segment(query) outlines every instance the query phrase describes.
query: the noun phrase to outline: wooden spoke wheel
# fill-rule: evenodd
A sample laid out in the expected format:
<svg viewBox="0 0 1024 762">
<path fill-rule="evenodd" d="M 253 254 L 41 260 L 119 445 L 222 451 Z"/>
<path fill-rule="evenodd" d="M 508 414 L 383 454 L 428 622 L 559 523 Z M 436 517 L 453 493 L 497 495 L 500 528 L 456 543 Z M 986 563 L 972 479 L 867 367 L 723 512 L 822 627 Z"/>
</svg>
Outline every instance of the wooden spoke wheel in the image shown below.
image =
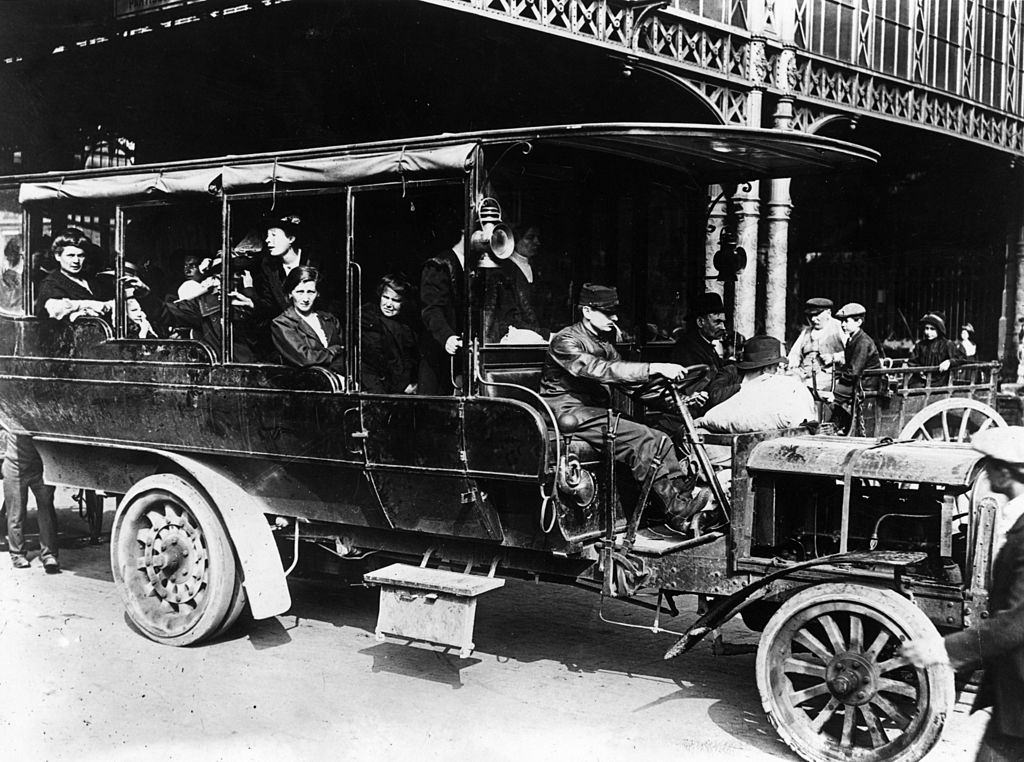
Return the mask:
<svg viewBox="0 0 1024 762">
<path fill-rule="evenodd" d="M 989 406 L 970 398 L 947 398 L 929 405 L 912 417 L 900 432 L 899 440 L 928 440 L 954 442 L 969 442 L 974 435 L 993 426 L 1002 427 L 1008 425 L 999 413 Z"/>
<path fill-rule="evenodd" d="M 756 659 L 757 683 L 766 714 L 782 739 L 804 759 L 869 762 L 916 762 L 938 741 L 954 692 L 952 673 L 943 667 L 915 670 L 899 653 L 903 642 L 936 633 L 929 619 L 908 600 L 892 591 L 845 583 L 828 583 L 805 589 L 785 602 L 768 623 L 761 638 Z"/>
<path fill-rule="evenodd" d="M 111 560 L 113 576 L 131 621 L 143 634 L 155 641 L 172 645 L 186 645 L 202 641 L 227 629 L 239 615 L 245 602 L 236 560 L 229 538 L 220 518 L 206 497 L 192 484 L 177 475 L 159 474 L 140 480 L 125 496 L 115 516 L 111 536 Z"/>
</svg>

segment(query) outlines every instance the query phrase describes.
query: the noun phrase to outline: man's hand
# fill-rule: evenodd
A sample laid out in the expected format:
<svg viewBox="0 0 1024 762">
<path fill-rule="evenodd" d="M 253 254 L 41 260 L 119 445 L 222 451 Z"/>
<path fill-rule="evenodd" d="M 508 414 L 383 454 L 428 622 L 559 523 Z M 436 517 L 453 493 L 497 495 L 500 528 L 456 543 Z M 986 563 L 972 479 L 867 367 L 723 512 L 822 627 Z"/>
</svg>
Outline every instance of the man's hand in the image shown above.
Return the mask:
<svg viewBox="0 0 1024 762">
<path fill-rule="evenodd" d="M 951 366 L 951 361 L 948 359 L 941 362 L 938 366 L 939 370 L 944 372 L 949 370 Z"/>
<path fill-rule="evenodd" d="M 903 643 L 902 655 L 907 658 L 914 667 L 922 669 L 935 665 L 949 665 L 949 657 L 943 639 L 937 635 Z"/>
<path fill-rule="evenodd" d="M 681 380 L 685 375 L 685 366 L 674 363 L 650 363 L 649 367 L 651 375 L 659 375 L 667 378 L 671 380 Z"/>
<path fill-rule="evenodd" d="M 252 273 L 248 269 L 242 270 L 241 281 L 242 287 L 248 289 L 253 287 L 254 281 Z"/>
<path fill-rule="evenodd" d="M 216 276 L 211 276 L 201 281 L 200 285 L 204 292 L 215 293 L 220 290 L 220 278 Z"/>
<path fill-rule="evenodd" d="M 685 401 L 687 405 L 691 405 L 700 406 L 707 402 L 708 398 L 708 393 L 705 391 L 700 391 L 686 397 Z"/>
<path fill-rule="evenodd" d="M 461 348 L 463 344 L 462 340 L 459 336 L 453 335 L 446 340 L 444 347 L 446 352 L 450 355 L 454 355 L 459 348 Z"/>
</svg>

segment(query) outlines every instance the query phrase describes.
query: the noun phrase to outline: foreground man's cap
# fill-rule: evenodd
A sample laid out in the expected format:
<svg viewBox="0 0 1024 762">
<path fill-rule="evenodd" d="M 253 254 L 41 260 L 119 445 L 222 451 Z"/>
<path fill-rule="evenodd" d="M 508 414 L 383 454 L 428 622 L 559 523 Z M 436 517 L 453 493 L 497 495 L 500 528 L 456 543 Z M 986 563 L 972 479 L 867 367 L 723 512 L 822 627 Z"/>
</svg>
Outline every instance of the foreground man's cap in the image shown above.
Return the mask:
<svg viewBox="0 0 1024 762">
<path fill-rule="evenodd" d="M 834 307 L 832 300 L 825 298 L 810 298 L 805 303 L 805 312 L 809 315 L 813 315 L 818 314 L 827 309 L 831 309 Z"/>
<path fill-rule="evenodd" d="M 971 446 L 975 449 L 988 457 L 1011 464 L 1024 466 L 1024 427 L 1019 426 L 998 427 L 994 426 L 976 434 L 972 437 Z"/>
</svg>

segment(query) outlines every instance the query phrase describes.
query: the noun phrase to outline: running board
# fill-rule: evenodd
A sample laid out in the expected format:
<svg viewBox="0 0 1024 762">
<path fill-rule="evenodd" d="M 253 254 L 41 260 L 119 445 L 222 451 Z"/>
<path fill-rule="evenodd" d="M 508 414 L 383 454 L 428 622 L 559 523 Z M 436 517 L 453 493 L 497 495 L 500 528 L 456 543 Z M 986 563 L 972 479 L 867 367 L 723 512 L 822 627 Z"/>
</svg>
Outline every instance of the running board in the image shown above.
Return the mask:
<svg viewBox="0 0 1024 762">
<path fill-rule="evenodd" d="M 411 565 L 397 563 L 363 575 L 367 584 L 381 586 L 379 613 L 375 634 L 378 641 L 384 641 L 387 636 L 451 647 L 460 648 L 460 658 L 467 658 L 474 649 L 473 636 L 477 598 L 481 595 L 504 585 L 503 579 Z"/>
</svg>

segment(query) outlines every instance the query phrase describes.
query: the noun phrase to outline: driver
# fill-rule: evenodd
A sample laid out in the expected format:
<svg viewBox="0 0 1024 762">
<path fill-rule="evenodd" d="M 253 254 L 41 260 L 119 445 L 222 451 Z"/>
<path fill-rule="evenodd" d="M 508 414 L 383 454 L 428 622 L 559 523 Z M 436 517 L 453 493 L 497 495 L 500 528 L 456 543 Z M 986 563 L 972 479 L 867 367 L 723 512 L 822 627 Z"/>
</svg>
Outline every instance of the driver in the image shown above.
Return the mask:
<svg viewBox="0 0 1024 762">
<path fill-rule="evenodd" d="M 540 389 L 557 416 L 573 413 L 582 423 L 574 435 L 597 449 L 602 446 L 606 410 L 610 403 L 609 384 L 633 384 L 645 382 L 656 375 L 676 380 L 683 376 L 685 367 L 672 363 L 624 362 L 613 345 L 619 301 L 616 288 L 593 284 L 583 284 L 578 305 L 582 314 L 580 321 L 559 331 L 552 339 L 545 357 Z M 706 506 L 710 494 L 706 488 L 695 489 L 696 476 L 681 465 L 674 448 L 670 448 L 662 464 L 658 467 L 652 490 L 661 503 L 663 521 L 673 530 L 686 532 L 690 519 Z M 619 424 L 615 441 L 615 460 L 628 466 L 637 482 L 641 483 L 649 476 L 653 460 L 665 436 L 644 425 L 623 419 Z"/>
</svg>

